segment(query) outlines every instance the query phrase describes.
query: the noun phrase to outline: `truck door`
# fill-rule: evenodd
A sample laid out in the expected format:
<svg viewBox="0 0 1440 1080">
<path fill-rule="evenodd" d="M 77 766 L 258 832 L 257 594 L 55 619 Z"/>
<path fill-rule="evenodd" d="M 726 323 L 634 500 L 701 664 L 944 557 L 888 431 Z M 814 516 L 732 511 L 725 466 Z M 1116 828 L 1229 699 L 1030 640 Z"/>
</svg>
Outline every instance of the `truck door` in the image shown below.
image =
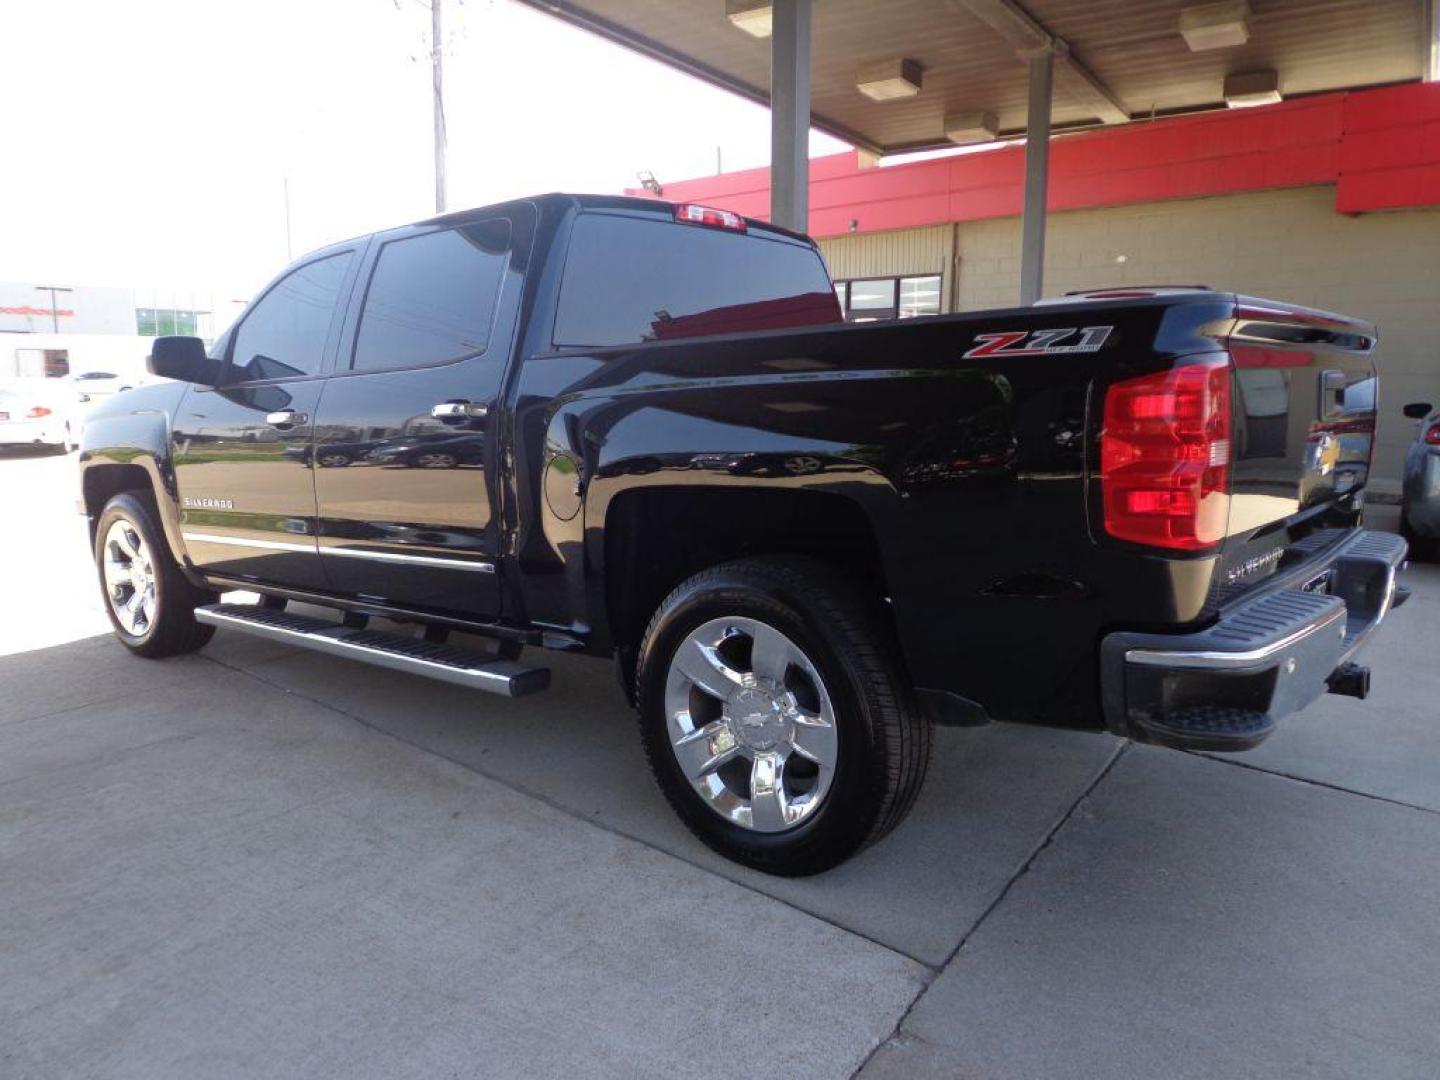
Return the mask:
<svg viewBox="0 0 1440 1080">
<path fill-rule="evenodd" d="M 354 248 L 326 253 L 287 272 L 253 303 L 230 335 L 220 387 L 191 387 L 175 417 L 172 437 L 184 544 L 191 561 L 209 573 L 306 589 L 323 589 L 326 581 L 316 549 L 311 440 L 327 357 L 338 338 L 344 304 L 360 260 Z"/>
<path fill-rule="evenodd" d="M 493 418 L 511 350 L 534 217 L 529 207 L 514 208 L 463 224 L 412 226 L 378 236 L 362 273 L 361 301 L 348 319 L 335 369 L 328 380 L 316 424 L 315 467 L 320 551 L 332 588 L 399 607 L 473 618 L 499 614 L 499 520 L 493 506 L 498 446 Z"/>
</svg>

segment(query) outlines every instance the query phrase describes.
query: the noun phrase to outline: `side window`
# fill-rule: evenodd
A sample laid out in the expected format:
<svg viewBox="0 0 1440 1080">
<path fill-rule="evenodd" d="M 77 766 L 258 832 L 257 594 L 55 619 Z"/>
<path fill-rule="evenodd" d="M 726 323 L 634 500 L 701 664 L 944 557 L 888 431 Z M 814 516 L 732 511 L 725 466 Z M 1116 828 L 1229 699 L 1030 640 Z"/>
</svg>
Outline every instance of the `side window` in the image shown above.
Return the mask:
<svg viewBox="0 0 1440 1080">
<path fill-rule="evenodd" d="M 352 365 L 355 370 L 383 370 L 427 365 L 478 355 L 486 350 L 511 243 L 510 221 L 495 218 L 475 225 L 388 242 L 381 249 L 367 290 L 356 339 Z"/>
<path fill-rule="evenodd" d="M 245 317 L 236 331 L 231 356 L 231 382 L 287 378 L 318 374 L 323 361 L 325 345 L 342 286 L 354 256 L 350 251 L 307 263 L 293 271 L 271 288 Z"/>
</svg>

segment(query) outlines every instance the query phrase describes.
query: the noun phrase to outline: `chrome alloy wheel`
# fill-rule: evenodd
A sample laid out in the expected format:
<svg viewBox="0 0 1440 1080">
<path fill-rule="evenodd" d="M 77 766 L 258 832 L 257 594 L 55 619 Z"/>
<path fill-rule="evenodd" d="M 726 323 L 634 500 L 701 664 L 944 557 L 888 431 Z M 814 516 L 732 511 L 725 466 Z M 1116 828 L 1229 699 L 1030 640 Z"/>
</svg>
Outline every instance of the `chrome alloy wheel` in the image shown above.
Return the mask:
<svg viewBox="0 0 1440 1080">
<path fill-rule="evenodd" d="M 742 828 L 772 834 L 798 825 L 820 807 L 833 781 L 838 755 L 838 733 L 833 706 L 816 666 L 793 641 L 768 624 L 744 616 L 710 620 L 692 631 L 681 643 L 670 662 L 665 691 L 667 734 L 682 772 L 712 811 Z"/>
<path fill-rule="evenodd" d="M 143 636 L 153 624 L 157 608 L 156 571 L 146 544 L 133 524 L 122 519 L 114 522 L 107 531 L 104 543 L 103 567 L 105 589 L 108 601 L 117 620 L 127 633 L 135 637 Z"/>
<path fill-rule="evenodd" d="M 450 468 L 456 466 L 456 460 L 453 455 L 441 452 L 430 452 L 417 455 L 416 460 L 417 465 L 422 468 Z"/>
</svg>

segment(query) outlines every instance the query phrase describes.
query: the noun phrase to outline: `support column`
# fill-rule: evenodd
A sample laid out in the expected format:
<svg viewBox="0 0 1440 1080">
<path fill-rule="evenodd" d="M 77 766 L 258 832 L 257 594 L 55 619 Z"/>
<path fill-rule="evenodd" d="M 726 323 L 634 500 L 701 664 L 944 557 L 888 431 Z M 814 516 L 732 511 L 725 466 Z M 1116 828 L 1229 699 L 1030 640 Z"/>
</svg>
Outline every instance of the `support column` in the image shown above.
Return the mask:
<svg viewBox="0 0 1440 1080">
<path fill-rule="evenodd" d="M 1053 85 L 1054 46 L 1035 53 L 1029 60 L 1029 89 L 1025 165 L 1024 206 L 1022 224 L 1020 303 L 1027 306 L 1035 303 L 1042 296 L 1044 263 Z"/>
<path fill-rule="evenodd" d="M 804 232 L 808 225 L 808 136 L 810 117 L 811 0 L 774 0 L 772 11 L 771 112 L 771 223 Z"/>
<path fill-rule="evenodd" d="M 1426 68 L 1424 78 L 1430 82 L 1440 81 L 1440 0 L 1428 0 L 1426 23 L 1427 37 L 1425 53 Z"/>
</svg>

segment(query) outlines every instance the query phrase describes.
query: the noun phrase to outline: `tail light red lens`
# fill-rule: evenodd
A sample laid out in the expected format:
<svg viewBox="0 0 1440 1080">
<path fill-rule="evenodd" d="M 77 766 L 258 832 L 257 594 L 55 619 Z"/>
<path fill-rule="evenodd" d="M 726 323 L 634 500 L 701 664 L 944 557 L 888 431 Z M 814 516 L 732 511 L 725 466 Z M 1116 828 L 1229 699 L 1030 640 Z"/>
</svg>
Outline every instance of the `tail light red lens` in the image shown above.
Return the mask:
<svg viewBox="0 0 1440 1080">
<path fill-rule="evenodd" d="M 1231 375 L 1228 360 L 1217 358 L 1115 383 L 1106 392 L 1100 455 L 1104 526 L 1108 534 L 1121 540 L 1175 550 L 1192 551 L 1212 547 L 1223 539 L 1228 524 L 1231 453 Z"/>
<path fill-rule="evenodd" d="M 32 419 L 38 419 L 52 414 L 52 410 L 44 406 L 34 406 L 27 411 L 26 417 Z"/>
<path fill-rule="evenodd" d="M 1430 445 L 1440 446 L 1440 421 L 1429 427 L 1424 436 L 1424 441 Z"/>
</svg>

